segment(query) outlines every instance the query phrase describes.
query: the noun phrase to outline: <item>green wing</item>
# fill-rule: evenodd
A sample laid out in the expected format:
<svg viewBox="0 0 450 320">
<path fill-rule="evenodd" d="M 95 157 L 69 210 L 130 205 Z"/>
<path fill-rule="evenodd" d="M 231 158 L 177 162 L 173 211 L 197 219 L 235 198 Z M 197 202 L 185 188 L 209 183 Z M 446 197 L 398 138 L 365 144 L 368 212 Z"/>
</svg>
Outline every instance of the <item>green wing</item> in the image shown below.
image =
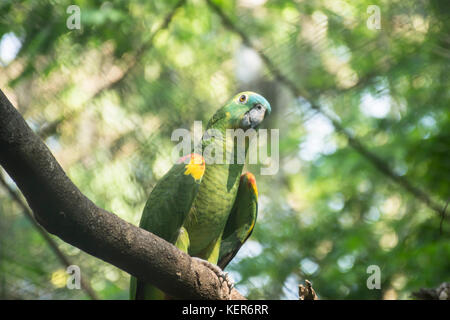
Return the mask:
<svg viewBox="0 0 450 320">
<path fill-rule="evenodd" d="M 191 154 L 183 158 L 168 171 L 153 189 L 146 204 L 141 218 L 140 227 L 155 234 L 173 244 L 177 239 L 180 229 L 183 224 L 197 194 L 202 177 L 204 172 L 205 164 L 202 156 Z M 195 163 L 196 159 L 200 162 Z"/>
<path fill-rule="evenodd" d="M 189 239 L 184 229 L 182 226 L 187 216 L 198 191 L 203 175 L 205 168 L 205 163 L 202 156 L 195 154 L 191 154 L 184 157 L 176 164 L 164 175 L 153 189 L 143 211 L 140 223 L 140 227 L 174 244 L 180 249 L 187 252 L 189 244 Z M 132 299 L 165 298 L 159 290 L 152 286 L 136 279 L 132 277 L 130 285 L 130 296 Z"/>
<path fill-rule="evenodd" d="M 234 204 L 223 233 L 220 247 L 218 265 L 220 268 L 224 269 L 234 257 L 244 243 L 250 236 L 253 230 L 257 217 L 258 206 L 257 201 L 258 193 L 254 176 L 250 173 L 244 173 L 241 177 L 237 195 Z"/>
</svg>

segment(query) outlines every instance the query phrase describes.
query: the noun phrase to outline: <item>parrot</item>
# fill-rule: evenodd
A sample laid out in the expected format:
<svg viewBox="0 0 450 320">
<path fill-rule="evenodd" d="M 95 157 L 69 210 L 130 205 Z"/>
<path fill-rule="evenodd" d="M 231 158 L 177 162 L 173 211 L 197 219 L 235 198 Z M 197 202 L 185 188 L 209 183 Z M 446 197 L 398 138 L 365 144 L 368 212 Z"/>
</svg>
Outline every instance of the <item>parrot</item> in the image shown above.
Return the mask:
<svg viewBox="0 0 450 320">
<path fill-rule="evenodd" d="M 143 210 L 139 226 L 173 244 L 180 250 L 201 262 L 209 268 L 232 289 L 234 284 L 222 270 L 227 266 L 253 231 L 257 217 L 258 207 L 258 193 L 254 175 L 248 172 L 242 174 L 244 164 L 236 160 L 237 143 L 235 138 L 229 138 L 226 134 L 228 129 L 256 129 L 271 112 L 271 104 L 261 95 L 248 90 L 237 94 L 216 111 L 208 123 L 199 145 L 202 153 L 191 153 L 180 158 L 158 182 L 151 192 Z M 168 299 L 172 298 L 156 287 L 132 276 L 130 282 L 130 299 L 142 300 L 155 299 Z M 234 155 L 234 160 L 223 163 L 212 161 L 206 154 L 207 147 L 217 147 L 225 153 Z M 248 143 L 245 143 L 245 156 L 248 150 Z M 210 134 L 214 129 L 216 134 Z"/>
</svg>

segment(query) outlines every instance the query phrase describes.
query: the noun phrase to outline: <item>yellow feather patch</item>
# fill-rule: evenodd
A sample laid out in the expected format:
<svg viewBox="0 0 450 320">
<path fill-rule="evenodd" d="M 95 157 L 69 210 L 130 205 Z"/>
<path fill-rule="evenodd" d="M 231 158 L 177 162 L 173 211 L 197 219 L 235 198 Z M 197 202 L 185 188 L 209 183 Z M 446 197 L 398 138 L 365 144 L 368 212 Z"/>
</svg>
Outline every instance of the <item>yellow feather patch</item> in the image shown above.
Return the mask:
<svg viewBox="0 0 450 320">
<path fill-rule="evenodd" d="M 252 222 L 251 226 L 250 226 L 249 230 L 248 230 L 245 238 L 247 239 L 252 231 L 255 225 L 256 220 L 255 218 Z"/>
<path fill-rule="evenodd" d="M 204 159 L 201 155 L 193 153 L 194 154 L 189 155 L 190 159 L 190 161 L 185 167 L 186 169 L 184 173 L 186 175 L 190 175 L 197 181 L 201 179 L 204 173 L 205 169 L 205 163 Z"/>
</svg>

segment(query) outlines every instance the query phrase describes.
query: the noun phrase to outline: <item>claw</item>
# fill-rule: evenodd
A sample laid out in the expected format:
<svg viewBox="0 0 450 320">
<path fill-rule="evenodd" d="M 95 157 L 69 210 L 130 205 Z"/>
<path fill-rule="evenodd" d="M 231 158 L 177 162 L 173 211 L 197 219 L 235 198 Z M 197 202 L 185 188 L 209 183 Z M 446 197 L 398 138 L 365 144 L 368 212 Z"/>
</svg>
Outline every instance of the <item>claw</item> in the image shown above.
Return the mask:
<svg viewBox="0 0 450 320">
<path fill-rule="evenodd" d="M 213 264 L 206 260 L 196 257 L 191 257 L 196 260 L 200 263 L 207 267 L 216 274 L 216 275 L 219 279 L 221 285 L 223 285 L 223 283 L 226 283 L 229 290 L 229 295 L 234 287 L 234 282 L 231 278 L 228 273 L 223 271 L 221 268 L 216 265 Z"/>
</svg>

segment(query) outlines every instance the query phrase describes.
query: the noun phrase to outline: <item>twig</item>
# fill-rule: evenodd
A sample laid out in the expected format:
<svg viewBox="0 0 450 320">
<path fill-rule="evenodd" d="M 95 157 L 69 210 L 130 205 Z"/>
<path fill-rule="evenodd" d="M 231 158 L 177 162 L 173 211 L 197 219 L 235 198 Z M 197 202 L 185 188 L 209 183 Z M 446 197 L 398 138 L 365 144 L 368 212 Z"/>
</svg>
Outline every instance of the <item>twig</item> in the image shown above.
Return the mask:
<svg viewBox="0 0 450 320">
<path fill-rule="evenodd" d="M 299 300 L 318 300 L 318 298 L 314 290 L 310 281 L 309 280 L 305 280 L 305 285 L 300 284 L 299 287 Z"/>
</svg>

